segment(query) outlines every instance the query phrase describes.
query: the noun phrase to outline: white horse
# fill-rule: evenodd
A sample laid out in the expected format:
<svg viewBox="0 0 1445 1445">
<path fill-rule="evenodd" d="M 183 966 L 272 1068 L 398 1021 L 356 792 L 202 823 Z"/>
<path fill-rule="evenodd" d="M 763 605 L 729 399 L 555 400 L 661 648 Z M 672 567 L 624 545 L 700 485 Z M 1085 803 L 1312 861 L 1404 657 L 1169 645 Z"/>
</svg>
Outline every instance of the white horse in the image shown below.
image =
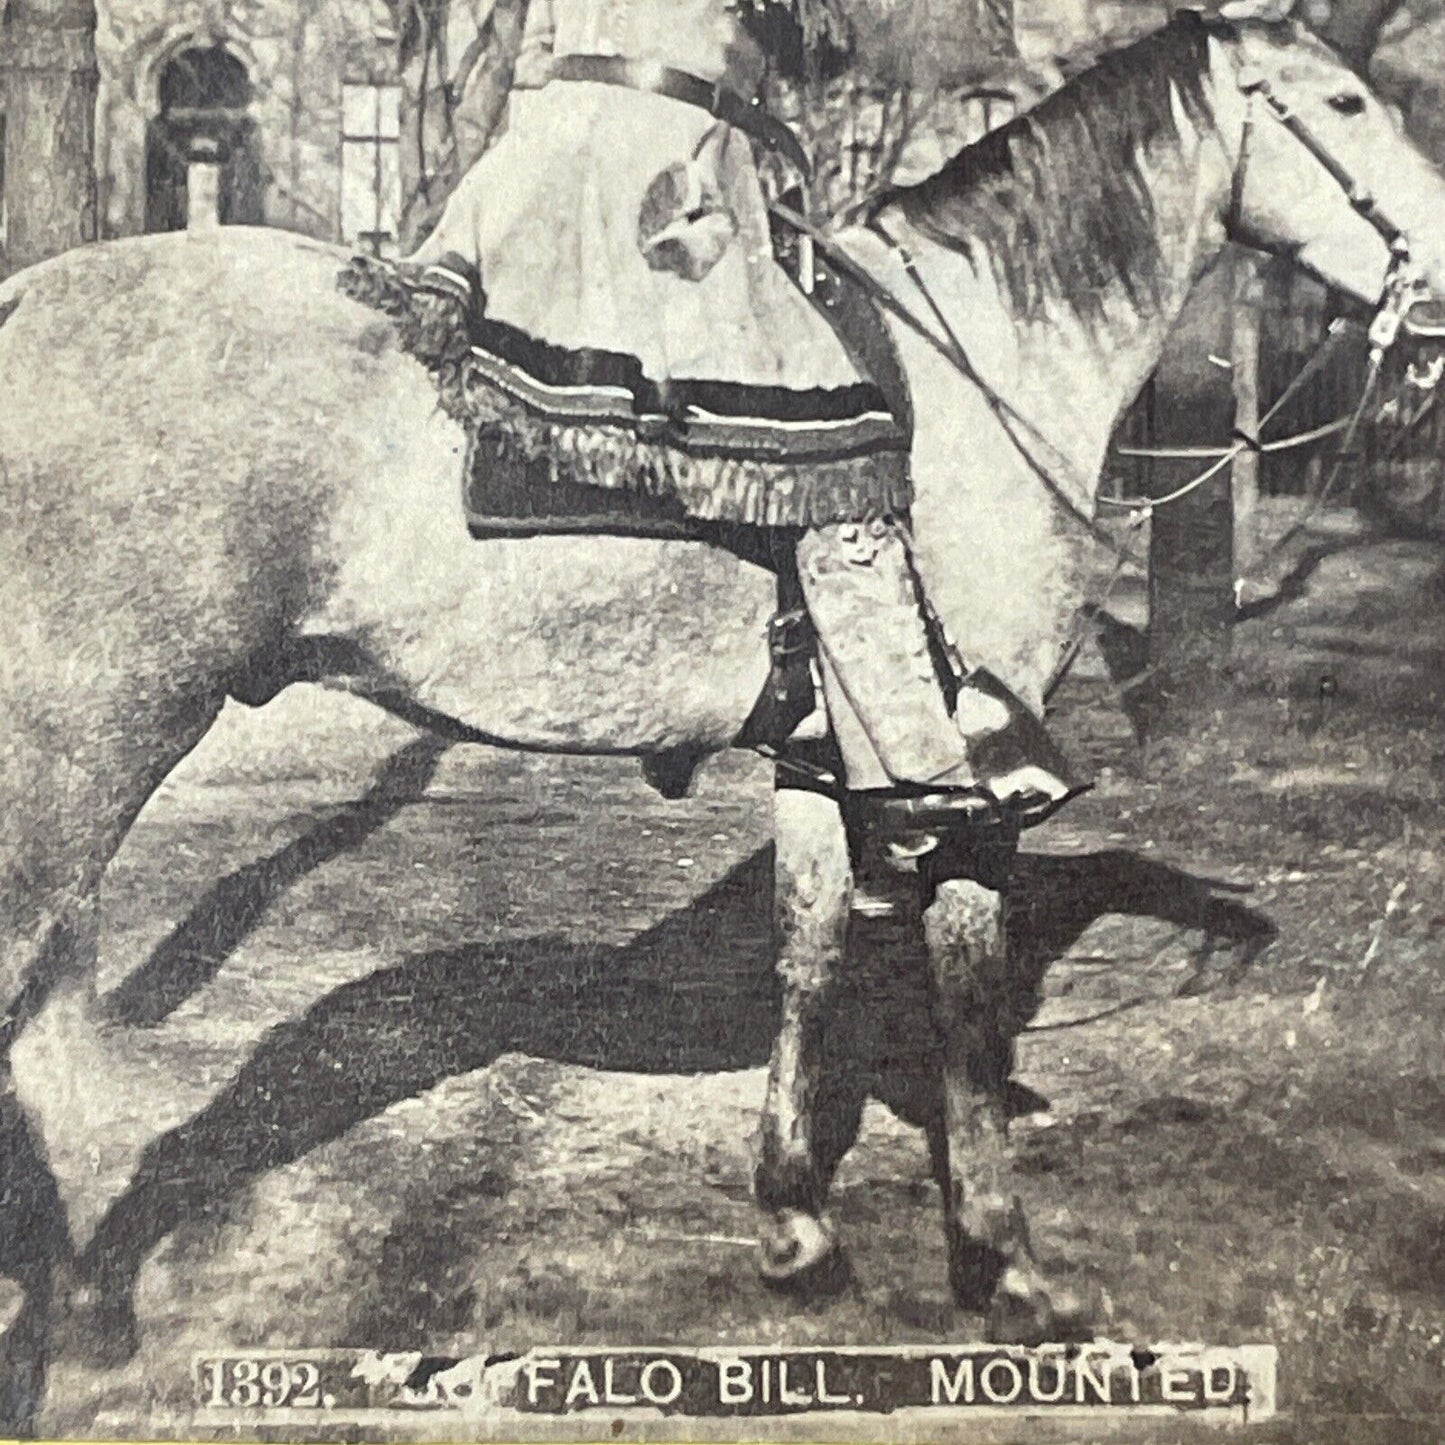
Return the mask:
<svg viewBox="0 0 1445 1445">
<path fill-rule="evenodd" d="M 533 751 L 653 755 L 729 747 L 769 670 L 764 628 L 775 599 L 770 576 L 700 543 L 577 538 L 473 543 L 455 506 L 461 434 L 437 409 L 429 376 L 398 349 L 391 325 L 337 293 L 335 252 L 279 232 L 227 230 L 212 238 L 163 236 L 80 249 L 12 278 L 0 290 L 0 629 L 0 997 L 7 1015 L 1 1191 L 24 1201 L 26 1323 L 45 1318 L 57 1270 L 75 1266 L 58 1190 L 10 1082 L 7 1045 L 48 991 L 56 1008 L 84 1009 L 93 972 L 100 877 L 147 797 L 209 728 L 228 694 L 254 700 L 294 676 L 345 672 L 344 685 L 467 737 Z M 877 220 L 915 258 L 917 279 L 873 229 L 846 230 L 837 242 L 935 336 L 892 318 L 916 410 L 914 530 L 927 586 L 962 648 L 1036 706 L 1081 600 L 1088 536 L 1071 509 L 1088 513 L 1112 426 L 1150 371 L 1190 288 L 1230 238 L 1280 252 L 1370 305 L 1381 296 L 1390 250 L 1330 167 L 1369 186 L 1431 282 L 1445 283 L 1445 185 L 1356 75 L 1294 24 L 1186 18 L 1113 56 L 916 187 L 886 196 Z M 822 1087 L 821 1066 L 849 916 L 851 857 L 839 806 L 816 792 L 778 793 L 778 912 L 785 1010 L 770 1077 L 757 1178 L 771 1272 L 806 1276 L 834 1246 L 821 1212 L 856 1102 Z M 999 1037 L 987 993 L 1007 954 L 996 878 L 942 879 L 928 916 L 945 1077 L 932 1135 L 945 1201 L 953 1282 L 963 1303 L 997 1303 L 1047 1334 L 1057 1316 L 1023 1234 L 1004 1149 Z M 111 1307 L 130 1282 L 107 1274 L 104 1224 L 80 1267 Z M 941 318 L 963 344 L 984 389 L 944 354 Z M 1330 163 L 1279 119 L 1259 83 L 1303 121 Z M 1040 480 L 1041 462 L 1070 505 Z"/>
</svg>

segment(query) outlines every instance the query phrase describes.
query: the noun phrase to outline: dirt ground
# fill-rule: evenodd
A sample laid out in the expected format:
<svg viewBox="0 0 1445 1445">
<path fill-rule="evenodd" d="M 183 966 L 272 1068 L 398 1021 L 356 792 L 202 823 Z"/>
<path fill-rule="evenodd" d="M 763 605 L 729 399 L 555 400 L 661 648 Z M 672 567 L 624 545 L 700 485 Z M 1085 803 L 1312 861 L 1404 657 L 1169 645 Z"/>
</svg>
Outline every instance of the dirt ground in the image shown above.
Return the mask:
<svg viewBox="0 0 1445 1445">
<path fill-rule="evenodd" d="M 42 1020 L 16 1062 L 23 1081 L 50 1042 L 71 1052 L 74 1089 L 41 1102 L 77 1237 L 99 1236 L 118 1280 L 133 1280 L 139 1353 L 110 1369 L 61 1360 L 52 1367 L 44 1433 L 146 1436 L 184 1429 L 192 1355 L 221 1346 L 356 1346 L 466 1353 L 547 1343 L 875 1343 L 978 1338 L 983 1323 L 949 1305 L 937 1206 L 921 1134 L 876 1103 L 836 1188 L 835 1213 L 856 1277 L 841 1297 L 806 1307 L 766 1292 L 755 1275 L 749 1157 L 777 1004 L 769 963 L 768 767 L 742 756 L 709 764 L 688 800 L 662 802 L 628 761 L 548 760 L 436 744 L 344 698 L 299 688 L 257 714 L 235 709 L 146 809 L 106 883 L 101 983 L 109 1022 L 97 1039 L 64 1038 Z M 1041 1008 L 1021 1043 L 1018 1077 L 1047 1104 L 1017 1122 L 1022 1184 L 1037 1247 L 1058 1276 L 1095 1303 L 1099 1332 L 1115 1339 L 1278 1343 L 1283 1415 L 1259 1433 L 1274 1442 L 1435 1440 L 1445 1397 L 1445 908 L 1440 887 L 1445 836 L 1445 557 L 1424 545 L 1390 543 L 1346 550 L 1321 566 L 1303 598 L 1240 630 L 1238 691 L 1146 774 L 1111 689 L 1087 666 L 1061 699 L 1060 726 L 1098 769 L 1098 790 L 1028 838 L 1026 915 L 1046 968 Z M 899 1004 L 876 1062 L 904 1067 L 927 1049 L 923 1025 Z M 1199 962 L 1203 926 L 1227 945 Z"/>
</svg>

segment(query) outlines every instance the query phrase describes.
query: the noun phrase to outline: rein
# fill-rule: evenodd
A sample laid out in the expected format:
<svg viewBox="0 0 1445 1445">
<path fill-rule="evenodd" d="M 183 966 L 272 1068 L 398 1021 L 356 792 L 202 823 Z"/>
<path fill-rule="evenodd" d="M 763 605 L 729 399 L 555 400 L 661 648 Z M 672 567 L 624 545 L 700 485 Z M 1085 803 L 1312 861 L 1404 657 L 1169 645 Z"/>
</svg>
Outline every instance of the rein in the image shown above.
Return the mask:
<svg viewBox="0 0 1445 1445">
<path fill-rule="evenodd" d="M 1116 454 L 1127 458 L 1173 460 L 1210 459 L 1210 466 L 1165 495 L 1154 497 L 1098 497 L 1099 504 L 1130 510 L 1153 510 L 1179 500 L 1201 487 L 1246 452 L 1265 455 L 1297 448 L 1342 432 L 1353 433 L 1362 409 L 1362 402 L 1343 415 L 1323 425 L 1271 441 L 1236 430 L 1234 443 L 1227 447 L 1115 447 Z M 1338 319 L 1331 322 L 1326 334 L 1290 382 L 1260 418 L 1258 426 L 1260 431 L 1295 397 L 1303 386 L 1322 368 L 1335 344 L 1347 329 L 1346 323 Z M 1348 434 L 1340 449 L 1347 449 L 1350 439 Z"/>
</svg>

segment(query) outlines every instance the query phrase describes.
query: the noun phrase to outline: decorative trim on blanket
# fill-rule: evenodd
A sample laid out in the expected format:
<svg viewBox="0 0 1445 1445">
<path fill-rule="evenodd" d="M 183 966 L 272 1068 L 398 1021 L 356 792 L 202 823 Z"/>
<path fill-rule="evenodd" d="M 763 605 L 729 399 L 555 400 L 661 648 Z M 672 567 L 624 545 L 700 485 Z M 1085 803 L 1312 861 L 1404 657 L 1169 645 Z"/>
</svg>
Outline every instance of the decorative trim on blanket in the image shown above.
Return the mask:
<svg viewBox="0 0 1445 1445">
<path fill-rule="evenodd" d="M 458 268 L 456 286 L 440 285 L 436 267 L 415 280 L 387 263 L 356 257 L 339 278 L 342 291 L 396 319 L 402 348 L 422 361 L 437 377 L 443 409 L 473 437 L 473 449 L 520 460 L 545 459 L 552 481 L 630 491 L 679 505 L 692 518 L 761 526 L 814 526 L 907 510 L 911 500 L 906 432 L 891 414 L 880 390 L 868 383 L 833 389 L 797 390 L 709 381 L 656 384 L 644 376 L 636 357 L 599 350 L 570 350 L 538 341 L 513 327 L 478 315 L 476 282 Z"/>
</svg>

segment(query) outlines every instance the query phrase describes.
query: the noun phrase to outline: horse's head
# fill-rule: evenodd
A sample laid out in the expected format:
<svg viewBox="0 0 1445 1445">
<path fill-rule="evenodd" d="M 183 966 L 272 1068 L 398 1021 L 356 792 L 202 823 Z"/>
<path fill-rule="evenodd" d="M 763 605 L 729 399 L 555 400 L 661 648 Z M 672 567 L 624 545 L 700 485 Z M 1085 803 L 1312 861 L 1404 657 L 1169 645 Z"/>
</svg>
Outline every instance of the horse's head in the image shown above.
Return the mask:
<svg viewBox="0 0 1445 1445">
<path fill-rule="evenodd" d="M 1238 138 L 1227 224 L 1232 238 L 1267 251 L 1288 254 L 1324 281 L 1370 304 L 1380 297 L 1390 259 L 1392 236 L 1402 238 L 1420 280 L 1433 296 L 1445 296 L 1445 177 L 1410 143 L 1394 114 L 1341 59 L 1288 15 L 1288 0 L 1230 0 L 1210 27 L 1217 40 L 1215 70 L 1219 117 L 1226 140 Z"/>
</svg>

